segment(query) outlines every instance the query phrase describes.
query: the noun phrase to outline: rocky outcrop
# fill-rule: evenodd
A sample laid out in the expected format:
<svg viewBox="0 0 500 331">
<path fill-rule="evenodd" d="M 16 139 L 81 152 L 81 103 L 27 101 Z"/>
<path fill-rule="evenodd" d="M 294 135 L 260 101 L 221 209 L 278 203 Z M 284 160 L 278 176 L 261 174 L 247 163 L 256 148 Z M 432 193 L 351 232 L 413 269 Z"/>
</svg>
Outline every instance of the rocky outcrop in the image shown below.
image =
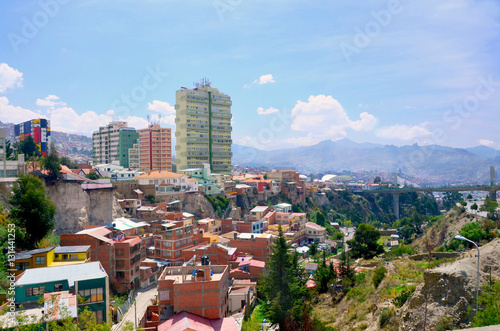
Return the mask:
<svg viewBox="0 0 500 331">
<path fill-rule="evenodd" d="M 411 297 L 401 309 L 400 313 L 401 319 L 400 330 L 424 330 L 424 323 L 428 329 L 444 322 L 456 328 L 466 327 L 471 321 L 474 311 L 475 304 L 477 268 L 477 250 L 473 249 L 465 254 L 463 258 L 451 264 L 428 270 L 424 274 L 424 283 L 419 285 Z M 500 278 L 500 239 L 497 239 L 480 248 L 481 259 L 480 264 L 480 287 L 484 282 L 491 271 L 493 278 Z"/>
<path fill-rule="evenodd" d="M 202 194 L 198 193 L 190 193 L 192 194 L 187 194 L 183 202 L 183 211 L 193 214 L 196 218 L 200 218 L 215 217 L 215 212 L 212 205 L 208 199 Z"/>
<path fill-rule="evenodd" d="M 108 189 L 83 190 L 80 183 L 72 181 L 61 181 L 53 183 L 46 183 L 45 187 L 48 197 L 56 204 L 55 229 L 55 234 L 70 233 L 74 233 L 84 229 L 89 225 L 103 225 L 111 222 L 114 218 L 123 216 L 123 212 L 117 202 L 113 195 L 112 190 Z"/>
</svg>

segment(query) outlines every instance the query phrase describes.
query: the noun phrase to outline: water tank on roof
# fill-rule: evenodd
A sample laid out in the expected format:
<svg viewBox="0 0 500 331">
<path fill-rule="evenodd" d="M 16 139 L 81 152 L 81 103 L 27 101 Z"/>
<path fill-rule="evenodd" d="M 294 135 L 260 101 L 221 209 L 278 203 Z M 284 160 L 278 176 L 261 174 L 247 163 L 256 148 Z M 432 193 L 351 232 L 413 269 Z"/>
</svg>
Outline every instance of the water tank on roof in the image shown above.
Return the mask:
<svg viewBox="0 0 500 331">
<path fill-rule="evenodd" d="M 209 256 L 205 255 L 204 254 L 201 258 L 201 262 L 203 266 L 205 266 L 210 265 Z"/>
</svg>

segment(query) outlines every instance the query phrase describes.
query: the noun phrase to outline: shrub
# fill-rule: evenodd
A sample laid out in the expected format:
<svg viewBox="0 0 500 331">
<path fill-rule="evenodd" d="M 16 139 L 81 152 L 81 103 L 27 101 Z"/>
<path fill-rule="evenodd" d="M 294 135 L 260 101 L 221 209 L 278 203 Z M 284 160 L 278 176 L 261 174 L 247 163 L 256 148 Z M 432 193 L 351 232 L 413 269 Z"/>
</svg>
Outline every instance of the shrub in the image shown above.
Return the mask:
<svg viewBox="0 0 500 331">
<path fill-rule="evenodd" d="M 485 284 L 483 287 L 483 291 L 479 298 L 479 302 L 480 308 L 478 312 L 475 316 L 473 321 L 472 326 L 476 327 L 493 325 L 500 324 L 500 309 L 497 308 L 500 306 L 500 281 L 496 281 L 492 286 L 489 284 Z"/>
<path fill-rule="evenodd" d="M 405 254 L 410 255 L 416 254 L 418 252 L 412 246 L 403 244 L 398 247 L 393 249 L 389 252 L 389 256 L 392 257 L 399 257 Z"/>
<path fill-rule="evenodd" d="M 402 307 L 409 298 L 411 296 L 412 292 L 411 290 L 405 290 L 407 291 L 402 291 L 401 294 L 400 294 L 393 299 L 392 302 L 395 306 L 399 308 Z"/>
<path fill-rule="evenodd" d="M 459 232 L 460 234 L 468 239 L 473 241 L 477 243 L 486 238 L 487 234 L 484 232 L 479 223 L 475 222 L 471 222 L 473 223 L 468 223 L 463 226 Z"/>
<path fill-rule="evenodd" d="M 379 319 L 379 328 L 383 328 L 391 319 L 394 315 L 394 312 L 388 308 L 383 308 L 381 311 Z"/>
<path fill-rule="evenodd" d="M 373 284 L 375 288 L 376 289 L 377 289 L 379 285 L 385 277 L 386 271 L 387 270 L 383 267 L 377 267 L 374 272 L 372 279 Z"/>
</svg>

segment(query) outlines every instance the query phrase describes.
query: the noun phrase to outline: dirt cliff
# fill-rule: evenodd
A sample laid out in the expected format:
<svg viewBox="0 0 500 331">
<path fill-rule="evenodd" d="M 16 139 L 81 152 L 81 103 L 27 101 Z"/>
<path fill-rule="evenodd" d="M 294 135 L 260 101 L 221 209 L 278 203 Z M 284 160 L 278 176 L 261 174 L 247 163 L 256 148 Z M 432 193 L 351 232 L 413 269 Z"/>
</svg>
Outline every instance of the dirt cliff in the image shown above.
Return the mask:
<svg viewBox="0 0 500 331">
<path fill-rule="evenodd" d="M 68 233 L 74 233 L 84 229 L 89 225 L 103 225 L 109 223 L 115 218 L 120 217 L 124 215 L 111 190 L 107 189 L 103 190 L 83 190 L 80 184 L 76 182 L 67 182 L 63 181 L 46 184 L 46 191 L 49 198 L 56 204 L 55 229 L 55 234 Z"/>
<path fill-rule="evenodd" d="M 400 330 L 410 331 L 423 329 L 424 325 L 434 328 L 438 325 L 447 325 L 457 328 L 465 327 L 470 323 L 475 305 L 477 265 L 477 249 L 462 254 L 462 258 L 450 264 L 424 271 L 424 283 L 419 285 L 411 297 L 401 309 L 401 317 Z M 491 276 L 496 279 L 500 278 L 500 238 L 480 247 L 480 286 L 486 281 L 491 269 Z"/>
</svg>

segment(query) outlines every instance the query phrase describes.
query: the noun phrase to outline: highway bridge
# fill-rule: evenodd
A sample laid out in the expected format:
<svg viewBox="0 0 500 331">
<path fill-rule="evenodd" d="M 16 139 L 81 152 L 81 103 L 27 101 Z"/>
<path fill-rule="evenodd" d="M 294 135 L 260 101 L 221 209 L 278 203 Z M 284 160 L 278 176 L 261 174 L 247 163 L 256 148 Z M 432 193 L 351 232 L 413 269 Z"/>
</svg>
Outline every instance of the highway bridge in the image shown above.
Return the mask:
<svg viewBox="0 0 500 331">
<path fill-rule="evenodd" d="M 490 166 L 490 185 L 464 185 L 450 186 L 428 187 L 414 187 L 410 186 L 400 187 L 392 186 L 394 187 L 382 187 L 377 189 L 363 190 L 358 192 L 368 193 L 391 194 L 393 195 L 393 213 L 399 221 L 399 196 L 401 193 L 418 192 L 460 192 L 481 191 L 490 192 L 490 199 L 496 199 L 497 191 L 500 191 L 500 185 L 495 185 L 495 170 L 494 166 Z M 395 183 L 397 183 L 397 174 L 395 177 Z"/>
</svg>

